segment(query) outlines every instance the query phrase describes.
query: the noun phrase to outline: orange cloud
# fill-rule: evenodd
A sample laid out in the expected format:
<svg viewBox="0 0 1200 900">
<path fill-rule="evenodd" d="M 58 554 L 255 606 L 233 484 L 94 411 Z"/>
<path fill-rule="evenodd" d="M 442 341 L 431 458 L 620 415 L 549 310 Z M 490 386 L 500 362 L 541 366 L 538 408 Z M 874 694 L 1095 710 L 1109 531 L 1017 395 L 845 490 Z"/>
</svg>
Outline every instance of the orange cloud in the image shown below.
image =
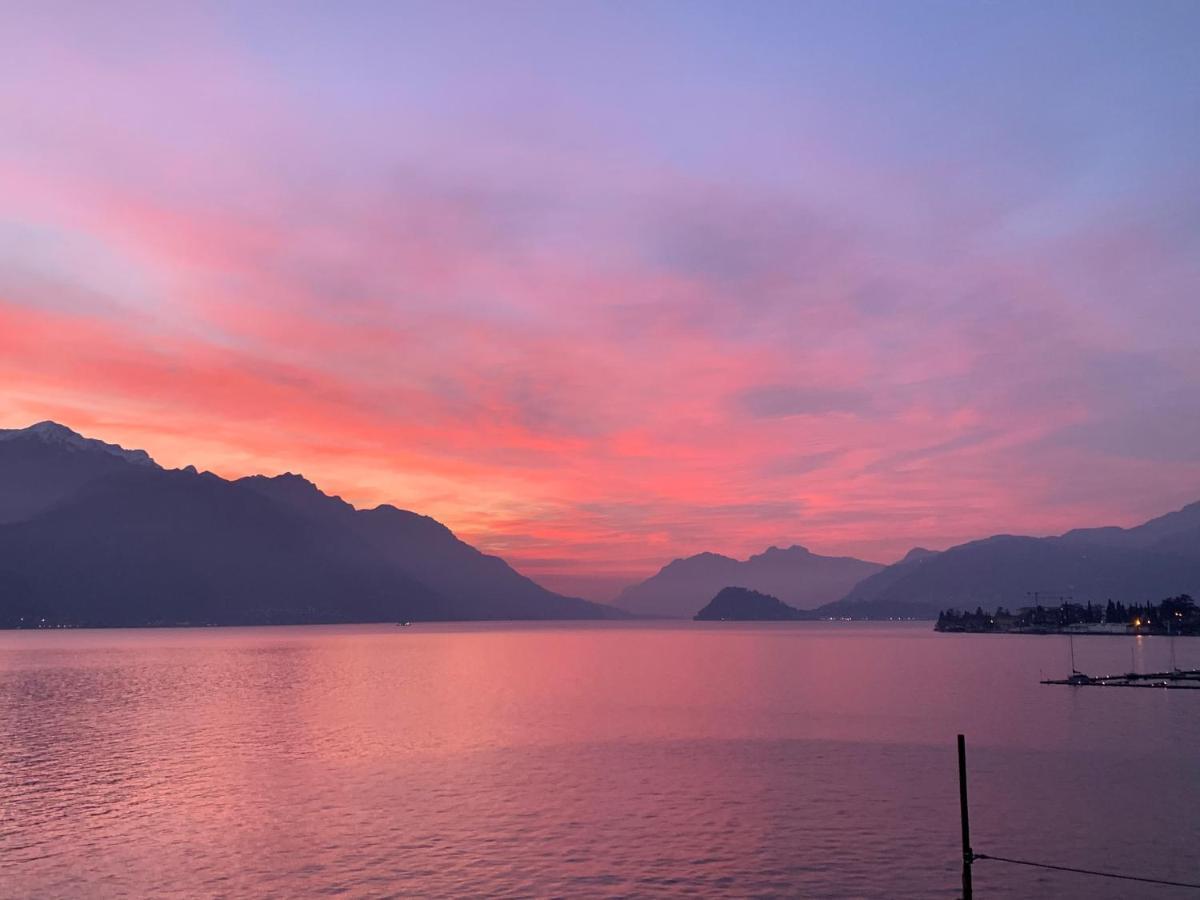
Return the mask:
<svg viewBox="0 0 1200 900">
<path fill-rule="evenodd" d="M 0 426 L 53 418 L 105 439 L 145 448 L 168 467 L 192 464 L 228 475 L 294 470 L 359 505 L 391 502 L 438 517 L 467 539 L 560 588 L 604 593 L 678 556 L 709 549 L 743 556 L 776 542 L 888 561 L 917 543 L 936 547 L 998 531 L 1049 532 L 1089 523 L 1132 523 L 1199 495 L 1198 427 L 1194 255 L 1168 222 L 1138 208 L 1132 221 L 1038 230 L 1040 195 L 1013 209 L 1002 185 L 963 189 L 975 170 L 950 163 L 935 170 L 799 141 L 788 180 L 747 166 L 731 171 L 665 165 L 653 152 L 608 155 L 600 142 L 467 141 L 410 116 L 319 117 L 256 70 L 254 60 L 223 46 L 117 72 L 80 50 L 89 36 L 72 31 L 73 42 L 44 41 L 34 75 L 60 74 L 41 105 L 0 87 L 0 110 L 28 135 L 0 149 L 0 250 Z"/>
</svg>

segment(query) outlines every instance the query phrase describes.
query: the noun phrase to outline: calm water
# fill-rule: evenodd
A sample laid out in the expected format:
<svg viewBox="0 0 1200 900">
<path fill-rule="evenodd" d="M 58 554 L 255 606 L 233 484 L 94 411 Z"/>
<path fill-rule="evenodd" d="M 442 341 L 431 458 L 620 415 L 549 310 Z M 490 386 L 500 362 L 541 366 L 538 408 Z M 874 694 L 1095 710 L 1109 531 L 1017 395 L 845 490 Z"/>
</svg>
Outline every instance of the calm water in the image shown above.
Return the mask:
<svg viewBox="0 0 1200 900">
<path fill-rule="evenodd" d="M 954 734 L 968 734 L 975 848 L 983 852 L 1191 880 L 1200 880 L 1200 692 L 1041 687 L 1038 676 L 1067 673 L 1066 638 L 933 634 L 927 624 L 683 624 L 497 625 L 0 633 L 0 892 L 7 896 L 285 896 L 343 892 L 355 895 L 953 897 L 960 877 Z M 974 879 L 980 897 L 1180 897 L 1192 893 L 979 862 Z M 1084 671 L 1126 671 L 1134 651 L 1139 667 L 1166 667 L 1167 638 L 1077 638 L 1077 662 Z M 1200 667 L 1200 639 L 1177 641 L 1178 663 Z"/>
</svg>

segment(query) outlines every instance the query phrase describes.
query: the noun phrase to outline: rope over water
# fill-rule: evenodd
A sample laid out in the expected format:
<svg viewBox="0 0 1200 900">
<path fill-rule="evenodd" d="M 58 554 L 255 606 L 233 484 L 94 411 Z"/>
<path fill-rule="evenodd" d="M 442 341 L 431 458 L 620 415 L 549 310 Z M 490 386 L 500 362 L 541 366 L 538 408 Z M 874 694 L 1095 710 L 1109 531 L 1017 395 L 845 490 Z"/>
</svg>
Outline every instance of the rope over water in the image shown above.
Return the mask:
<svg viewBox="0 0 1200 900">
<path fill-rule="evenodd" d="M 971 854 L 972 860 L 992 860 L 1046 869 L 1098 876 L 1131 881 L 1169 886 L 1173 886 L 1200 890 L 1200 883 L 1194 883 L 1115 873 L 1009 858 L 978 853 Z"/>
</svg>

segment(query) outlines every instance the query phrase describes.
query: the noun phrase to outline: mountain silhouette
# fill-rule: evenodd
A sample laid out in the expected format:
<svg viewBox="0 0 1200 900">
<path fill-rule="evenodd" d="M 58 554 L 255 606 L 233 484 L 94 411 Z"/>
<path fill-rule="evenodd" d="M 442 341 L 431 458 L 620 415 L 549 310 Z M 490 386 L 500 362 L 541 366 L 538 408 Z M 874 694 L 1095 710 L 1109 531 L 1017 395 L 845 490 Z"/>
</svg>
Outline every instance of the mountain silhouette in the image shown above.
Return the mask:
<svg viewBox="0 0 1200 900">
<path fill-rule="evenodd" d="M 622 615 L 612 608 L 552 593 L 511 569 L 504 561 L 470 547 L 433 519 L 387 506 L 361 511 L 295 475 L 228 480 L 192 469 L 164 470 L 144 453 L 90 440 L 56 423 L 0 433 L 0 626 L 47 624 L 106 626 L 347 622 L 497 618 L 596 618 Z"/>
<path fill-rule="evenodd" d="M 1006 606 L 1012 608 L 1034 604 L 1032 593 L 1071 596 L 1076 602 L 1154 602 L 1183 593 L 1200 595 L 1200 503 L 1193 504 L 1130 529 L 1111 527 L 1075 529 L 1055 538 L 999 535 L 953 547 L 937 554 L 912 552 L 903 560 L 860 582 L 843 598 L 818 610 L 822 615 L 861 618 L 936 618 L 940 609 Z"/>
<path fill-rule="evenodd" d="M 88 439 L 57 423 L 41 422 L 28 428 L 0 430 L 0 523 L 18 521 L 28 518 L 69 497 L 84 485 L 106 475 L 128 471 L 131 465 L 149 468 L 159 468 L 143 451 L 132 451 L 96 440 Z"/>
<path fill-rule="evenodd" d="M 785 621 L 811 619 L 812 614 L 799 610 L 784 603 L 777 598 L 763 593 L 742 587 L 731 586 L 722 589 L 709 603 L 693 617 L 698 621 Z"/>
<path fill-rule="evenodd" d="M 924 548 L 913 548 L 898 562 L 868 576 L 854 586 L 845 597 L 833 603 L 820 607 L 819 611 L 832 617 L 875 618 L 909 617 L 910 613 L 889 613 L 887 603 L 880 607 L 876 605 L 880 597 L 885 595 L 895 584 L 938 555 L 937 551 L 931 551 Z"/>
<path fill-rule="evenodd" d="M 798 545 L 784 549 L 773 547 L 744 561 L 713 553 L 704 553 L 671 562 L 652 577 L 622 591 L 614 604 L 639 615 L 669 617 L 692 617 L 723 587 L 737 585 L 777 597 L 787 604 L 802 609 L 810 609 L 836 600 L 865 577 L 884 569 L 882 565 L 848 557 L 829 557 L 817 555 Z"/>
<path fill-rule="evenodd" d="M 52 625 L 232 624 L 510 618 L 605 618 L 626 614 L 614 608 L 553 593 L 461 540 L 435 519 L 388 505 L 359 510 L 294 473 L 229 480 L 193 469 L 165 470 L 146 454 L 82 436 L 58 423 L 42 422 L 25 429 L 0 430 L 0 626 Z M 1153 602 L 1183 593 L 1200 594 L 1200 502 L 1132 527 L 1079 528 L 1055 537 L 994 536 L 936 552 L 916 548 L 892 566 L 813 554 L 803 547 L 773 548 L 742 561 L 710 552 L 674 561 L 647 580 L 623 590 L 616 604 L 637 615 L 692 617 L 723 588 L 733 585 L 779 598 L 781 603 L 822 617 L 935 618 L 940 609 L 1029 605 L 1032 592 L 1070 595 L 1079 602 Z"/>
<path fill-rule="evenodd" d="M 341 499 L 323 494 L 315 485 L 300 476 L 290 473 L 272 478 L 253 476 L 239 482 L 314 521 L 335 521 L 342 530 L 373 550 L 374 555 L 398 567 L 446 599 L 454 618 L 475 619 L 514 618 L 547 618 L 547 610 L 552 610 L 557 618 L 596 618 L 598 614 L 615 615 L 616 611 L 587 601 L 555 594 L 513 570 L 503 559 L 482 552 L 457 538 L 450 529 L 433 518 L 384 504 L 369 510 L 358 510 Z"/>
</svg>

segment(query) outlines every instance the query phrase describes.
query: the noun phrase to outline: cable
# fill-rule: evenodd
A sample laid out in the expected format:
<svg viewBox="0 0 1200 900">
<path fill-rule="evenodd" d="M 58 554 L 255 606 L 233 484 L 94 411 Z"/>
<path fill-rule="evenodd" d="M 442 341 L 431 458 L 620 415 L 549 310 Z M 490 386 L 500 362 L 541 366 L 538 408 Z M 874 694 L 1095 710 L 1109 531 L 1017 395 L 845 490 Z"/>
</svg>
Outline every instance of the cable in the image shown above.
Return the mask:
<svg viewBox="0 0 1200 900">
<path fill-rule="evenodd" d="M 1175 886 L 1200 890 L 1200 883 L 1193 883 L 1098 871 L 1066 866 L 1021 860 L 978 853 L 974 853 L 971 860 L 990 860 L 1041 868 L 1125 880 L 1169 886 Z"/>
</svg>

